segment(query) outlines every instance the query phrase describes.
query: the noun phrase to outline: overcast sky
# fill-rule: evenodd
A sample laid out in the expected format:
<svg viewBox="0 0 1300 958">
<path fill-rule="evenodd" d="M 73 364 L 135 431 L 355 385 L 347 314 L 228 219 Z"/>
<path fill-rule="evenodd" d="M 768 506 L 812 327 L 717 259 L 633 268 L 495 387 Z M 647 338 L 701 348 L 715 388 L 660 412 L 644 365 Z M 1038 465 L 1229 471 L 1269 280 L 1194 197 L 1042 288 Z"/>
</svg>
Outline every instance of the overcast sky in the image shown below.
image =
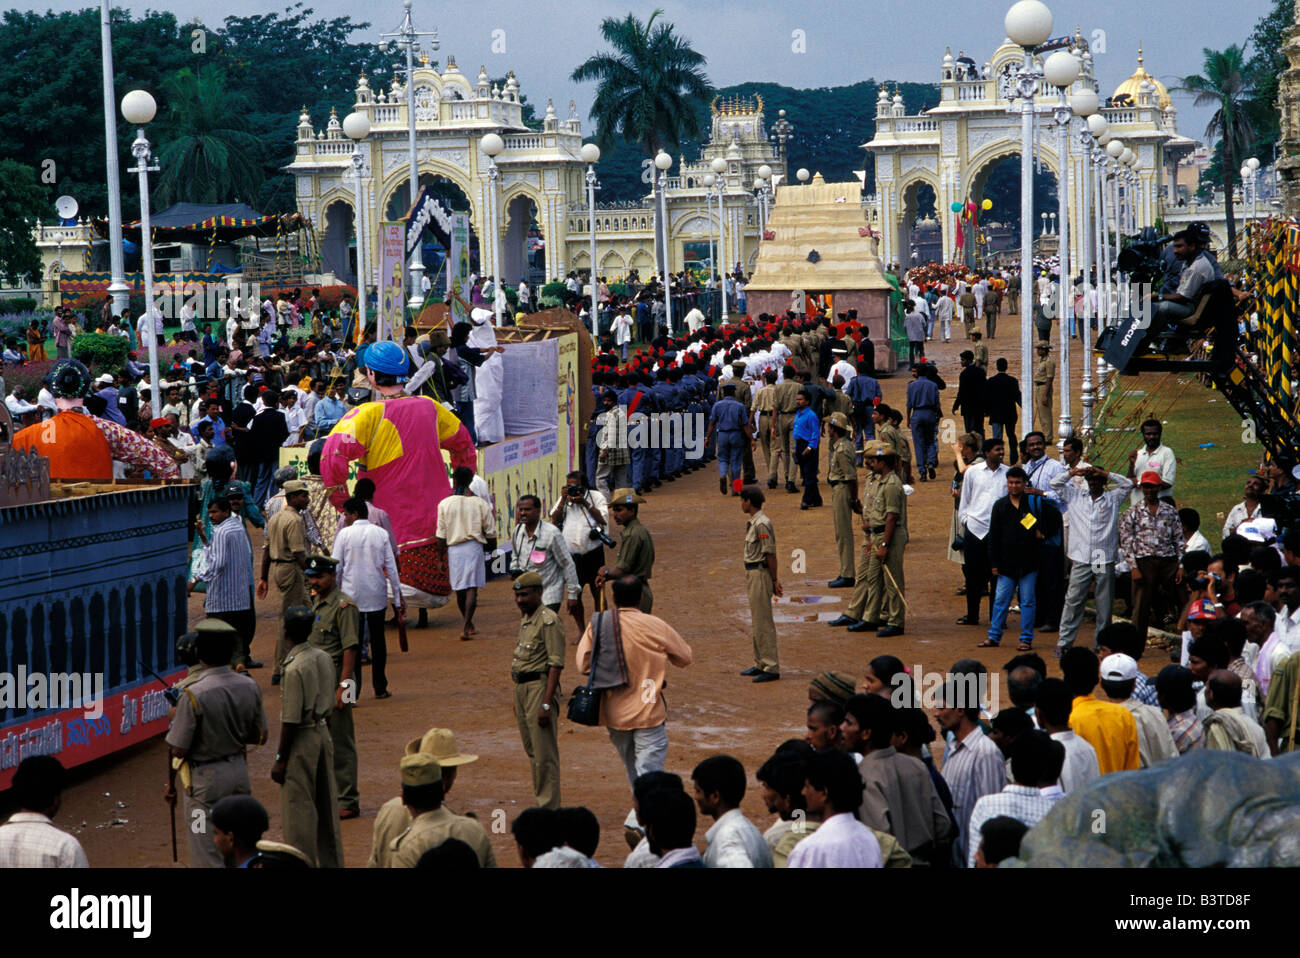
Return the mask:
<svg viewBox="0 0 1300 958">
<path fill-rule="evenodd" d="M 769 81 L 802 88 L 845 85 L 865 79 L 937 82 L 945 45 L 983 62 L 1003 39 L 1003 18 L 1011 0 L 816 0 L 800 4 L 784 0 L 627 2 L 623 0 L 482 0 L 450 2 L 415 0 L 413 11 L 417 28 L 440 31 L 440 60 L 453 53 L 462 71 L 473 75 L 482 62 L 494 77 L 514 68 L 523 91 L 541 112 L 549 96 L 564 118 L 570 98 L 577 100 L 585 131 L 592 89 L 568 81 L 569 72 L 590 54 L 604 48 L 598 21 L 632 12 L 644 19 L 658 6 L 706 59 L 709 78 L 718 87 L 753 81 Z M 1139 40 L 1143 44 L 1147 70 L 1168 86 L 1175 86 L 1179 76 L 1201 71 L 1203 47 L 1245 42 L 1258 19 L 1271 9 L 1271 0 L 1235 0 L 1224 6 L 1168 0 L 1048 0 L 1055 15 L 1055 35 L 1073 33 L 1077 24 L 1094 43 L 1095 64 L 1104 97 L 1134 71 Z M 183 21 L 199 16 L 215 26 L 227 15 L 247 15 L 276 9 L 265 0 L 116 0 L 113 6 L 130 8 L 137 17 L 148 7 L 170 9 Z M 401 0 L 360 4 L 346 0 L 307 0 L 320 17 L 348 16 L 373 22 L 367 35 L 374 39 L 402 22 Z M 1182 134 L 1200 139 L 1210 112 L 1193 108 L 1188 97 L 1174 94 Z M 82 8 L 85 2 L 21 3 L 9 5 L 38 10 Z M 800 30 L 806 52 L 794 52 Z"/>
</svg>

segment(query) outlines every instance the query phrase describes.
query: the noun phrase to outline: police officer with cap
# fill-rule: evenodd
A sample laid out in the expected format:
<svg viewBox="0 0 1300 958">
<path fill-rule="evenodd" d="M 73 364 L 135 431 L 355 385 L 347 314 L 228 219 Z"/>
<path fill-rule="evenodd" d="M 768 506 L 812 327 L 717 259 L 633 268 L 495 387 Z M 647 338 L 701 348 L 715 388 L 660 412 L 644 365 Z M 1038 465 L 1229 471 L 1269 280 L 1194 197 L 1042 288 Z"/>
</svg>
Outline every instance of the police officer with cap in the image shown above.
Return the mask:
<svg viewBox="0 0 1300 958">
<path fill-rule="evenodd" d="M 1036 346 L 1038 357 L 1033 373 L 1035 409 L 1033 427 L 1049 434 L 1053 429 L 1053 389 L 1056 372 L 1056 365 L 1050 354 L 1052 348 L 1048 342 L 1038 342 Z"/>
<path fill-rule="evenodd" d="M 858 482 L 855 462 L 856 456 L 851 437 L 852 425 L 844 412 L 835 412 L 828 418 L 828 429 L 833 440 L 828 467 L 828 482 L 832 490 L 832 512 L 839 559 L 839 575 L 828 583 L 828 588 L 850 588 L 855 582 L 854 557 L 854 539 L 852 514 L 861 512 L 862 507 L 858 497 Z"/>
<path fill-rule="evenodd" d="M 244 754 L 247 746 L 264 744 L 268 732 L 259 688 L 252 679 L 231 669 L 230 662 L 239 635 L 233 627 L 218 619 L 205 618 L 196 625 L 194 647 L 203 671 L 197 672 L 181 692 L 166 739 L 173 768 L 180 772 L 176 779 L 170 779 L 164 793 L 165 802 L 175 804 L 177 796 L 175 780 L 179 780 L 184 791 L 184 814 L 188 829 L 191 867 L 224 867 L 224 858 L 214 843 L 210 814 L 212 806 L 227 795 L 252 793 Z"/>
<path fill-rule="evenodd" d="M 334 708 L 328 711 L 326 718 L 333 747 L 334 772 L 338 790 L 339 819 L 351 819 L 359 816 L 357 758 L 352 710 L 359 688 L 360 613 L 354 601 L 336 586 L 337 559 L 321 555 L 312 555 L 308 561 L 305 574 L 314 595 L 313 608 L 315 618 L 309 641 L 330 656 L 335 670 Z"/>
<path fill-rule="evenodd" d="M 337 710 L 335 665 L 328 654 L 311 642 L 318 615 L 303 605 L 285 611 L 284 626 L 291 643 L 281 684 L 281 733 L 271 773 L 272 780 L 281 785 L 281 828 L 288 844 L 302 852 L 309 862 L 324 867 L 343 867 L 343 860 L 335 769 L 334 743 L 327 727 L 327 718 Z"/>
<path fill-rule="evenodd" d="M 522 617 L 518 640 L 511 664 L 511 677 L 514 684 L 513 707 L 522 742 L 530 761 L 536 802 L 540 806 L 554 809 L 560 807 L 560 770 L 557 729 L 559 696 L 559 677 L 565 663 L 565 640 L 563 627 L 557 615 L 541 603 L 543 581 L 537 572 L 525 572 L 513 581 L 515 600 Z"/>
<path fill-rule="evenodd" d="M 642 597 L 638 608 L 642 613 L 651 614 L 653 603 L 653 596 L 649 584 L 655 556 L 653 543 L 650 533 L 639 521 L 638 508 L 645 500 L 631 488 L 620 488 L 613 491 L 608 501 L 610 514 L 623 529 L 617 551 L 615 566 L 603 568 L 595 581 L 597 589 L 602 589 L 605 582 L 629 574 L 637 576 L 642 582 Z"/>
<path fill-rule="evenodd" d="M 388 850 L 389 868 L 415 868 L 424 853 L 452 838 L 465 842 L 474 850 L 481 868 L 497 867 L 490 840 L 484 827 L 473 818 L 456 815 L 446 808 L 443 770 L 435 756 L 422 752 L 402 756 L 399 762 L 402 787 L 402 803 L 411 815 L 411 823 L 404 831 L 390 842 Z"/>
</svg>

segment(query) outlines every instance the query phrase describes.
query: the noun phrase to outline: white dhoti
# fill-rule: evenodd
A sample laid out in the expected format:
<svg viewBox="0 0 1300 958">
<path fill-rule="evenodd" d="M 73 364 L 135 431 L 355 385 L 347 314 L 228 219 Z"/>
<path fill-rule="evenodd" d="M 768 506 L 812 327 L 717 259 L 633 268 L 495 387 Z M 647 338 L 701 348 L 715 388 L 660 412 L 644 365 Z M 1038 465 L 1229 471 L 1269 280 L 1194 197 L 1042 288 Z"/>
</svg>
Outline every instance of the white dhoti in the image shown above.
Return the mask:
<svg viewBox="0 0 1300 958">
<path fill-rule="evenodd" d="M 464 542 L 448 546 L 449 579 L 452 590 L 458 591 L 470 588 L 482 588 L 486 581 L 484 544 L 472 539 Z"/>
</svg>

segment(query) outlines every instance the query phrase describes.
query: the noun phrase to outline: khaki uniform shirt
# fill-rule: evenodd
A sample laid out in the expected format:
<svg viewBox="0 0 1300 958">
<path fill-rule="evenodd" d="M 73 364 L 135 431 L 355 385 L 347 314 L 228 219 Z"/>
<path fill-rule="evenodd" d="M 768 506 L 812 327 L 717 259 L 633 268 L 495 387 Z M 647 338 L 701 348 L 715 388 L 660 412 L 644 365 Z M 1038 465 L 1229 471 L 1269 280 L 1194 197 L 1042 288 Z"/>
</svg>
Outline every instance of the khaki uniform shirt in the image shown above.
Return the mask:
<svg viewBox="0 0 1300 958">
<path fill-rule="evenodd" d="M 797 381 L 786 380 L 774 386 L 774 406 L 777 413 L 793 415 L 796 411 L 796 404 L 795 399 L 801 387 Z"/>
<path fill-rule="evenodd" d="M 456 815 L 444 807 L 416 815 L 407 830 L 391 841 L 389 848 L 391 853 L 390 868 L 415 868 L 423 854 L 450 838 L 461 840 L 475 850 L 481 868 L 496 868 L 496 863 L 489 838 L 482 825 L 473 819 Z"/>
<path fill-rule="evenodd" d="M 776 384 L 769 384 L 762 387 L 755 393 L 753 394 L 752 401 L 753 408 L 758 410 L 761 413 L 772 413 L 775 408 L 775 404 Z"/>
<path fill-rule="evenodd" d="M 894 514 L 898 516 L 895 532 L 891 543 L 906 543 L 908 536 L 907 529 L 906 496 L 903 490 L 903 485 L 896 473 L 890 472 L 880 478 L 878 488 L 872 502 L 870 517 L 870 528 L 878 528 L 885 525 L 887 515 Z M 885 533 L 876 533 L 878 537 Z"/>
<path fill-rule="evenodd" d="M 188 751 L 188 761 L 192 764 L 211 761 L 242 753 L 247 745 L 266 742 L 267 727 L 260 689 L 252 679 L 234 671 L 227 665 L 205 667 L 188 686 L 186 695 L 182 695 L 173 716 L 166 740 L 170 746 Z"/>
<path fill-rule="evenodd" d="M 974 363 L 986 369 L 988 366 L 988 348 L 986 344 L 981 341 L 973 344 L 971 350 L 974 355 Z"/>
<path fill-rule="evenodd" d="M 872 517 L 875 506 L 875 501 L 879 495 L 881 478 L 872 471 L 868 470 L 863 481 L 859 486 L 859 498 L 862 504 L 861 522 L 863 530 L 869 534 L 873 524 Z"/>
<path fill-rule="evenodd" d="M 857 474 L 855 462 L 856 455 L 852 440 L 846 437 L 841 437 L 834 442 L 831 451 L 831 456 L 827 475 L 828 481 L 843 481 L 856 479 Z"/>
<path fill-rule="evenodd" d="M 284 560 L 292 561 L 296 552 L 306 553 L 307 549 L 305 526 L 301 514 L 295 509 L 287 505 L 273 514 L 266 527 L 266 541 L 272 562 Z"/>
<path fill-rule="evenodd" d="M 1033 381 L 1035 385 L 1042 385 L 1054 380 L 1056 372 L 1056 365 L 1053 357 L 1047 356 L 1036 363 L 1034 370 L 1034 377 Z"/>
<path fill-rule="evenodd" d="M 565 639 L 564 630 L 558 616 L 544 605 L 540 605 L 533 613 L 522 618 L 517 644 L 512 658 L 511 673 L 545 672 L 552 667 L 563 668 L 565 663 Z"/>
<path fill-rule="evenodd" d="M 360 645 L 360 613 L 354 601 L 336 586 L 327 596 L 314 602 L 313 608 L 316 613 L 316 621 L 308 642 L 329 655 L 337 672 L 341 668 L 345 651 Z"/>
<path fill-rule="evenodd" d="M 281 683 L 281 719 L 283 724 L 299 726 L 311 725 L 325 719 L 335 708 L 336 667 L 325 652 L 306 642 L 294 647 L 286 658 Z"/>
<path fill-rule="evenodd" d="M 734 378 L 725 382 L 736 384 L 734 395 L 735 399 L 743 404 L 747 412 L 752 412 L 753 399 L 750 386 L 747 382 Z M 716 393 L 716 398 L 720 401 L 723 397 L 722 387 L 720 384 Z"/>
<path fill-rule="evenodd" d="M 897 428 L 888 422 L 883 425 L 876 427 L 877 436 L 879 440 L 892 446 L 899 459 L 900 463 L 910 463 L 912 459 L 910 446 Z"/>
<path fill-rule="evenodd" d="M 651 577 L 654 560 L 654 548 L 650 532 L 634 517 L 623 528 L 614 565 L 625 573 L 634 575 L 647 582 Z"/>
<path fill-rule="evenodd" d="M 743 552 L 743 559 L 746 563 L 765 562 L 767 554 L 774 554 L 776 550 L 774 530 L 771 520 L 761 510 L 751 516 L 747 524 Z"/>
</svg>

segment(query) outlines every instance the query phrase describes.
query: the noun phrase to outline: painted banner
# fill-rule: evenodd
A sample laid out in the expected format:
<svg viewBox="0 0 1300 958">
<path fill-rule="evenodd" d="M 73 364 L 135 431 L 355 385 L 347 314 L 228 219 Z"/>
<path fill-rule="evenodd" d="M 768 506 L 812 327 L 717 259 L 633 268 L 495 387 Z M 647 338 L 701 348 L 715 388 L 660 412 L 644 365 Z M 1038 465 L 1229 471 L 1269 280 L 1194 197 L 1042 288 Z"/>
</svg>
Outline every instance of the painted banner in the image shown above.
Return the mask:
<svg viewBox="0 0 1300 958">
<path fill-rule="evenodd" d="M 380 230 L 381 270 L 379 280 L 379 309 L 377 339 L 390 338 L 400 344 L 404 327 L 404 285 L 403 281 L 404 253 L 402 239 L 402 223 L 383 223 Z"/>
<path fill-rule="evenodd" d="M 449 235 L 449 248 L 447 252 L 446 266 L 448 273 L 448 287 L 451 303 L 450 307 L 452 323 L 468 321 L 468 313 L 467 306 L 471 274 L 470 249 L 470 218 L 468 213 L 453 213 L 451 217 L 452 226 Z"/>
</svg>

